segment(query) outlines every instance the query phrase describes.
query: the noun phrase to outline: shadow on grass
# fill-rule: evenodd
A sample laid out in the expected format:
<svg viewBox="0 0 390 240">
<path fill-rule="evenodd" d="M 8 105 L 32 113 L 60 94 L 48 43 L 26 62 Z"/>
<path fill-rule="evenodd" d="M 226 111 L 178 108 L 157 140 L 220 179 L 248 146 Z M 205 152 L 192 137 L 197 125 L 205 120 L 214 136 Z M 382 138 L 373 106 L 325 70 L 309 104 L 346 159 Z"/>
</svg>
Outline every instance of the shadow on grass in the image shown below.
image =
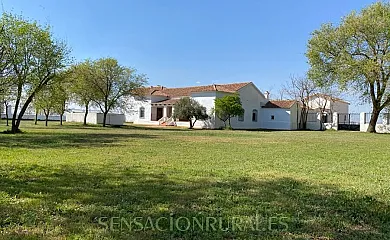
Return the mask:
<svg viewBox="0 0 390 240">
<path fill-rule="evenodd" d="M 38 148 L 55 148 L 74 147 L 78 148 L 101 147 L 114 143 L 118 143 L 123 140 L 139 139 L 150 138 L 154 138 L 155 136 L 146 134 L 126 133 L 96 133 L 87 132 L 83 133 L 69 132 L 71 133 L 57 132 L 33 132 L 18 134 L 0 134 L 0 147 L 19 148 L 29 148 L 33 149 Z"/>
<path fill-rule="evenodd" d="M 390 233 L 390 210 L 389 205 L 367 196 L 361 196 L 339 190 L 331 186 L 316 186 L 289 178 L 259 181 L 247 178 L 213 181 L 209 179 L 177 179 L 163 173 L 145 174 L 133 168 L 123 169 L 119 172 L 107 166 L 93 172 L 85 168 L 74 169 L 66 166 L 54 169 L 36 165 L 18 169 L 11 166 L 2 166 L 0 174 L 0 225 L 3 238 L 26 239 L 48 239 L 65 237 L 87 239 L 107 238 L 116 239 L 294 239 L 386 239 Z M 175 227 L 171 230 L 169 220 L 160 222 L 160 228 L 165 231 L 145 227 L 148 216 L 154 221 L 160 217 L 173 218 L 175 223 L 179 217 L 196 218 L 202 222 L 208 217 L 222 218 L 225 225 L 234 217 L 241 219 L 256 216 L 260 216 L 260 230 L 251 228 L 241 222 L 237 223 L 241 228 L 223 230 L 217 226 L 215 230 L 206 231 L 192 225 L 188 231 L 180 231 Z M 115 231 L 108 231 L 104 225 L 98 223 L 101 217 L 105 217 L 102 221 L 108 224 L 111 217 L 119 217 L 129 221 L 140 216 L 143 229 L 139 226 L 129 230 L 127 225 L 120 231 L 120 225 L 114 225 Z M 289 225 L 287 231 L 276 223 L 270 231 L 268 221 L 276 217 Z M 178 223 L 182 230 L 186 228 L 185 220 Z"/>
</svg>

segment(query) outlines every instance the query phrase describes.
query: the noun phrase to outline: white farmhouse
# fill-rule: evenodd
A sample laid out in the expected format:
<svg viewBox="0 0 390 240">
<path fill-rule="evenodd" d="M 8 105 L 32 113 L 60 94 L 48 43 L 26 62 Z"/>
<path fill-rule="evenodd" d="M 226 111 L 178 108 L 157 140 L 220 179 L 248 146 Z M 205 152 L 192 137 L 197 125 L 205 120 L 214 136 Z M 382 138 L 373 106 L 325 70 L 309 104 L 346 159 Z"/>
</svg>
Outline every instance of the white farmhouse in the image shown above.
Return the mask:
<svg viewBox="0 0 390 240">
<path fill-rule="evenodd" d="M 309 101 L 308 104 L 310 109 L 317 110 L 324 108 L 325 112 L 331 114 L 334 112 L 342 113 L 344 114 L 349 112 L 349 107 L 350 103 L 339 98 L 328 95 L 322 94 L 314 94 L 309 97 Z"/>
<path fill-rule="evenodd" d="M 350 117 L 349 114 L 349 107 L 350 103 L 342 99 L 332 96 L 324 94 L 314 94 L 309 97 L 308 105 L 310 109 L 310 112 L 318 113 L 322 112 L 323 114 L 322 119 L 323 117 L 323 122 L 327 123 L 333 120 L 333 113 L 338 113 L 338 114 L 342 121 L 348 121 L 346 120 Z"/>
<path fill-rule="evenodd" d="M 231 124 L 234 129 L 273 129 L 290 130 L 297 129 L 297 112 L 299 111 L 297 102 L 293 100 L 289 101 L 269 101 L 265 95 L 251 82 L 245 82 L 243 83 L 221 84 L 180 88 L 168 88 L 161 86 L 147 88 L 143 98 L 132 98 L 129 103 L 130 109 L 126 113 L 126 121 L 136 124 L 151 125 L 172 125 L 189 127 L 189 122 L 184 120 L 177 119 L 173 119 L 172 115 L 174 111 L 174 105 L 181 97 L 190 97 L 197 101 L 207 109 L 210 119 L 206 121 L 197 121 L 194 128 L 203 128 L 216 129 L 224 126 L 223 122 L 216 117 L 212 110 L 215 105 L 214 100 L 230 94 L 239 94 L 245 112 L 243 117 L 235 117 L 231 119 Z"/>
</svg>

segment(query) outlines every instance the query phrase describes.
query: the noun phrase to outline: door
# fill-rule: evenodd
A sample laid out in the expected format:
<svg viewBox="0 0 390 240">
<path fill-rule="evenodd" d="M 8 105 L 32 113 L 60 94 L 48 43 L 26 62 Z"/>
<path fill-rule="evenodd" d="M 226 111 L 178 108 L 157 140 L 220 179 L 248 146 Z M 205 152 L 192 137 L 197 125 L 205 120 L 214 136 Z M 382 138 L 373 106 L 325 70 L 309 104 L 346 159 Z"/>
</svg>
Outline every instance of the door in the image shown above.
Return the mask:
<svg viewBox="0 0 390 240">
<path fill-rule="evenodd" d="M 157 120 L 160 120 L 163 116 L 163 108 L 157 108 Z"/>
<path fill-rule="evenodd" d="M 168 118 L 172 117 L 172 107 L 170 106 L 168 107 L 167 108 L 167 117 L 170 117 Z"/>
</svg>

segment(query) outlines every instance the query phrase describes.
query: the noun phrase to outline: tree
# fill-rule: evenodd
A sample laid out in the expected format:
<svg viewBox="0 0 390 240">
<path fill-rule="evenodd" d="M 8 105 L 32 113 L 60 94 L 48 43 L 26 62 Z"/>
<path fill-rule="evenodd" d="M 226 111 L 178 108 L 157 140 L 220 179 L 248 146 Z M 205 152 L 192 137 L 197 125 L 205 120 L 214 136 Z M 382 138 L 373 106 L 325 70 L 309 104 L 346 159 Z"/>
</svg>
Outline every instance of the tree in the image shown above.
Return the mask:
<svg viewBox="0 0 390 240">
<path fill-rule="evenodd" d="M 63 116 L 66 110 L 66 106 L 67 102 L 70 98 L 70 87 L 72 82 L 71 81 L 69 77 L 70 77 L 70 72 L 66 71 L 65 71 L 58 74 L 57 75 L 54 79 L 51 96 L 53 99 L 54 104 L 53 108 L 54 112 L 58 113 L 60 116 L 60 124 L 62 127 L 63 123 Z"/>
<path fill-rule="evenodd" d="M 228 121 L 229 128 L 231 128 L 231 118 L 237 116 L 241 116 L 244 114 L 244 110 L 242 106 L 240 98 L 238 94 L 233 94 L 235 95 L 227 95 L 221 98 L 216 98 L 215 101 L 215 107 L 214 111 L 216 115 L 220 120 L 224 122 L 225 128 L 227 127 L 226 125 L 226 121 Z"/>
<path fill-rule="evenodd" d="M 338 26 L 330 24 L 325 24 L 318 30 L 313 33 L 308 45 L 307 55 L 311 68 L 309 71 L 310 78 L 316 81 L 320 86 L 329 83 L 338 83 L 340 88 L 345 89 L 352 89 L 358 93 L 365 102 L 371 103 L 372 107 L 372 114 L 367 132 L 375 132 L 375 126 L 381 111 L 386 107 L 390 105 L 390 87 L 389 83 L 390 73 L 390 3 L 377 2 L 364 9 L 359 13 L 353 12 L 344 18 Z"/>
<path fill-rule="evenodd" d="M 6 83 L 6 79 L 4 78 L 2 78 L 3 82 L 0 89 L 0 104 L 4 106 L 6 119 L 6 126 L 9 126 L 9 114 L 8 110 L 10 106 L 10 104 L 14 99 L 14 91 L 9 84 L 10 83 Z M 1 112 L 0 110 L 0 116 L 1 114 L 2 110 Z M 1 107 L 0 107 L 1 110 L 3 108 Z"/>
<path fill-rule="evenodd" d="M 16 133 L 20 131 L 19 127 L 23 116 L 34 97 L 40 91 L 55 77 L 56 73 L 66 65 L 69 52 L 65 44 L 54 39 L 48 26 L 42 26 L 34 22 L 25 20 L 21 17 L 3 13 L 0 23 L 4 31 L 0 31 L 0 36 L 1 46 L 5 47 L 6 54 L 4 59 L 9 65 L 9 69 L 8 78 L 12 87 L 15 88 L 15 103 L 14 112 L 12 118 L 12 127 L 11 132 Z M 26 101 L 22 100 L 22 94 L 26 94 Z"/>
<path fill-rule="evenodd" d="M 314 102 L 318 109 L 320 114 L 320 130 L 325 130 L 323 129 L 325 121 L 323 117 L 327 115 L 333 118 L 333 106 L 337 99 L 340 94 L 336 87 L 334 86 L 323 86 L 321 87 L 317 87 L 316 89 L 316 93 L 311 97 L 316 97 Z M 326 110 L 329 109 L 329 111 Z"/>
<path fill-rule="evenodd" d="M 206 108 L 200 104 L 200 103 L 193 99 L 188 97 L 184 97 L 175 103 L 174 108 L 173 118 L 176 119 L 188 119 L 190 123 L 190 128 L 191 130 L 194 126 L 197 120 L 207 120 L 209 117 L 207 113 Z"/>
<path fill-rule="evenodd" d="M 91 87 L 94 75 L 93 73 L 91 61 L 88 60 L 81 63 L 74 65 L 70 68 L 70 80 L 72 83 L 70 86 L 71 92 L 73 95 L 73 99 L 79 104 L 85 107 L 84 120 L 84 125 L 87 125 L 87 115 L 88 117 L 90 103 L 92 102 L 93 96 L 93 92 Z"/>
<path fill-rule="evenodd" d="M 107 115 L 112 109 L 124 105 L 126 97 L 139 94 L 137 90 L 143 88 L 147 81 L 145 75 L 141 74 L 137 74 L 135 69 L 121 66 L 116 59 L 110 58 L 103 58 L 92 62 L 91 71 L 93 77 L 90 78 L 91 81 L 90 90 L 92 94 L 92 101 L 99 107 L 103 114 L 103 125 L 105 128 Z"/>
<path fill-rule="evenodd" d="M 299 102 L 301 106 L 301 111 L 299 121 L 299 128 L 302 129 L 306 129 L 307 127 L 307 121 L 309 109 L 309 104 L 310 96 L 315 93 L 316 89 L 316 87 L 315 83 L 306 77 L 296 77 L 292 76 L 289 81 L 284 88 L 286 93 L 292 98 L 293 98 Z"/>
<path fill-rule="evenodd" d="M 34 100 L 34 105 L 36 112 L 36 120 L 34 121 L 37 121 L 37 116 L 38 112 L 43 111 L 43 112 L 45 116 L 45 126 L 48 126 L 48 123 L 49 115 L 54 111 L 56 103 L 56 100 L 54 96 L 55 92 L 54 87 L 51 85 L 47 85 L 36 94 L 35 93 Z"/>
<path fill-rule="evenodd" d="M 44 87 L 41 91 L 36 94 L 33 103 L 34 103 L 34 107 L 36 111 L 36 115 L 35 124 L 37 120 L 37 116 L 40 111 L 43 111 L 45 118 L 45 125 L 47 126 L 49 115 L 52 113 L 56 113 L 60 115 L 60 125 L 63 125 L 63 116 L 66 110 L 66 104 L 69 99 L 70 95 L 69 87 L 70 89 L 69 73 L 68 71 L 64 71 L 57 74 L 54 78 L 52 82 Z"/>
</svg>

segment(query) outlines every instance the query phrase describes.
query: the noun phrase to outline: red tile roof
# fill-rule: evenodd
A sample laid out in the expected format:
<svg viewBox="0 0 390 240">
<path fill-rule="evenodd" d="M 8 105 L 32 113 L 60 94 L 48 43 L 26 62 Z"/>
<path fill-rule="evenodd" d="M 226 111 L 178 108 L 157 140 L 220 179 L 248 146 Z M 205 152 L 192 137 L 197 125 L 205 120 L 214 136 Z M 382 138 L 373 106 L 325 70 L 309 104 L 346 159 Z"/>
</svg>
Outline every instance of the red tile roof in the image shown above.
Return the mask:
<svg viewBox="0 0 390 240">
<path fill-rule="evenodd" d="M 288 109 L 292 107 L 296 102 L 295 100 L 271 100 L 273 101 L 268 101 L 263 108 L 279 108 Z"/>
<path fill-rule="evenodd" d="M 215 91 L 233 93 L 237 92 L 238 90 L 247 85 L 251 83 L 252 82 L 243 82 L 243 83 L 221 84 L 217 84 L 202 86 L 198 86 L 178 88 L 168 88 L 161 86 L 156 86 L 158 87 L 153 86 L 148 88 L 145 88 L 146 92 L 144 92 L 145 95 L 175 97 L 180 97 L 189 96 L 193 93 L 200 92 L 210 92 Z"/>
<path fill-rule="evenodd" d="M 173 105 L 180 99 L 168 99 L 166 100 L 165 100 L 157 102 L 152 103 L 152 105 Z"/>
</svg>

